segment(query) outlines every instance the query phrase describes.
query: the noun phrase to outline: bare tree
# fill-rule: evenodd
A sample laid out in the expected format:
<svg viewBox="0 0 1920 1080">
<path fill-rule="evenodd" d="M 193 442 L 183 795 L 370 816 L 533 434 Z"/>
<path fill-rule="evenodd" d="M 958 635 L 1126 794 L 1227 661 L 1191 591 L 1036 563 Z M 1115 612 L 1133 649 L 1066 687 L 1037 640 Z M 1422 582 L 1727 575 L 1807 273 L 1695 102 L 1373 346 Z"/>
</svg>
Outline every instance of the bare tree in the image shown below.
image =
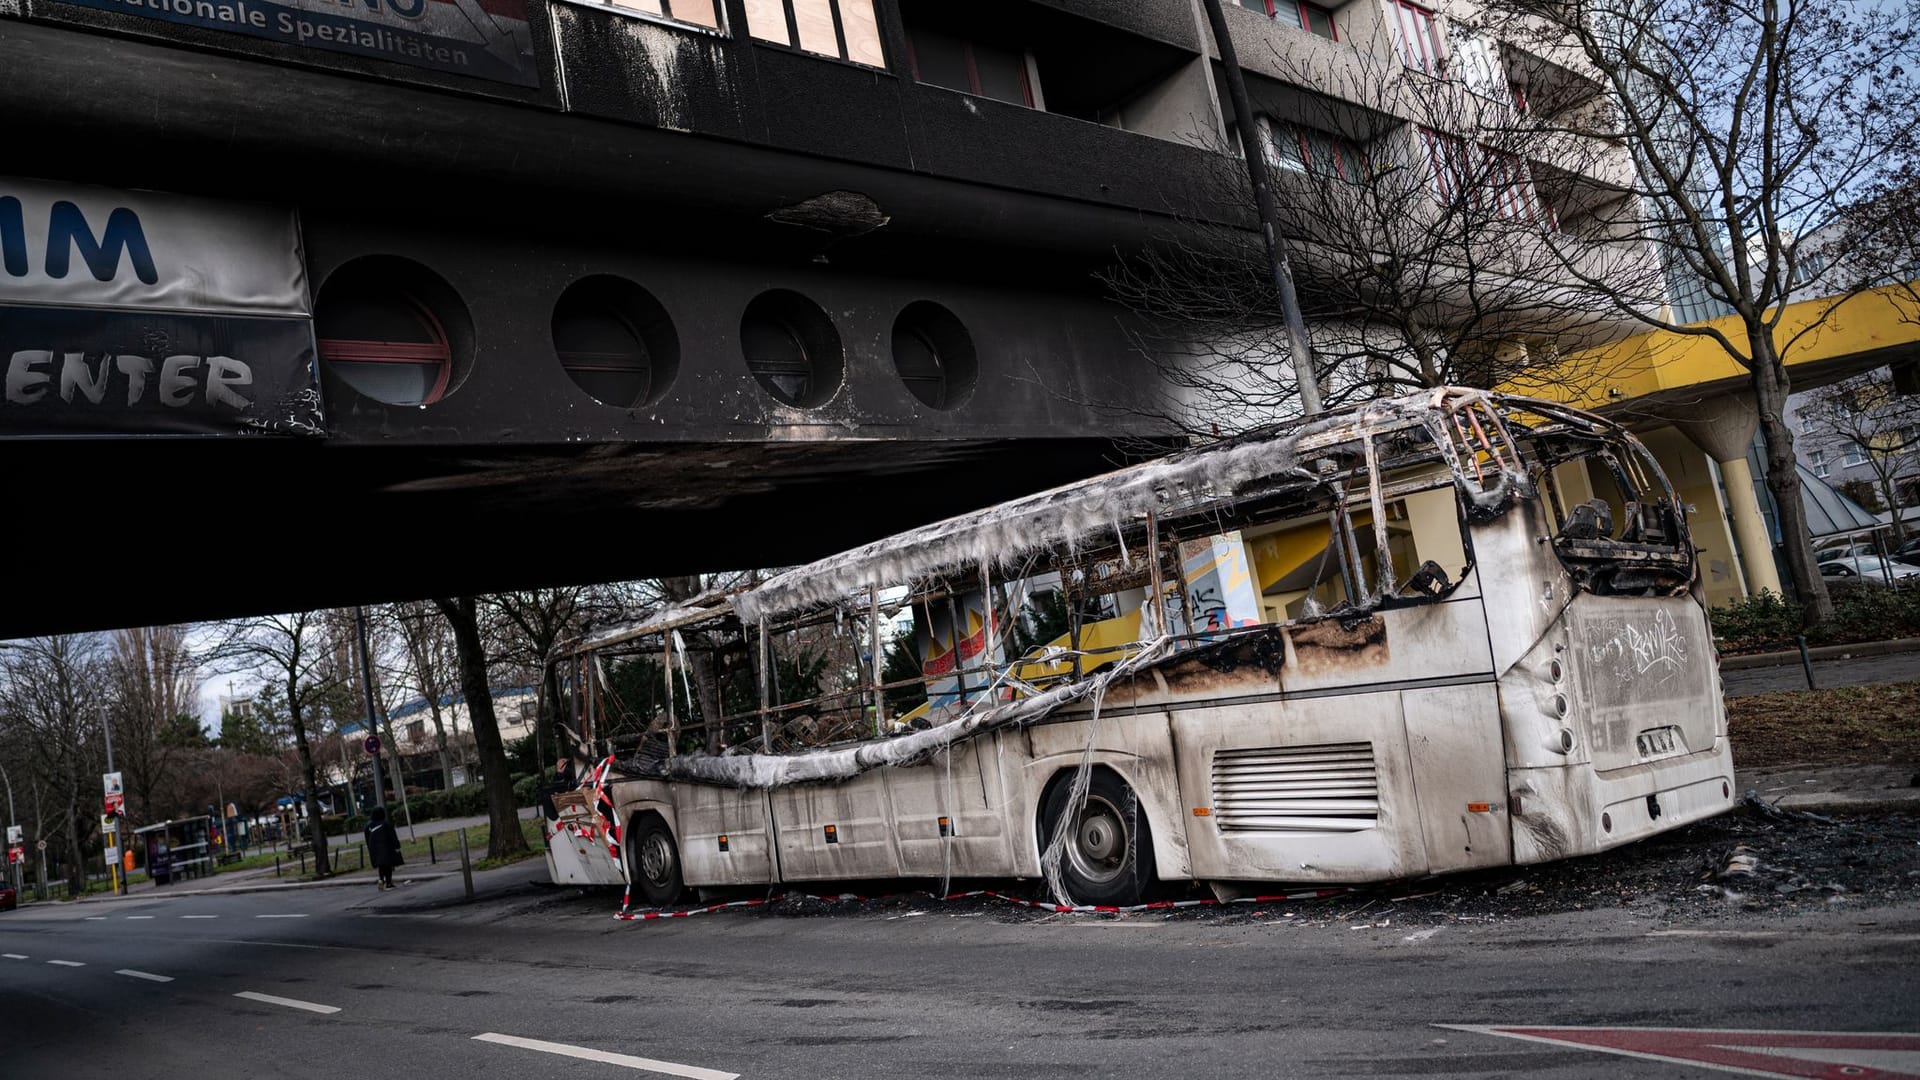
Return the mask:
<svg viewBox="0 0 1920 1080">
<path fill-rule="evenodd" d="M 53 823 L 49 829 L 43 816 L 36 828 L 39 838 L 59 845 L 70 897 L 79 895 L 85 888 L 84 853 L 95 831 L 94 820 L 100 806 L 98 780 L 103 764 L 102 727 L 109 683 L 109 665 L 102 641 L 95 635 L 59 635 L 9 643 L 0 656 L 0 722 L 6 742 L 23 748 L 31 771 L 36 809 L 43 815 L 50 809 Z"/>
<path fill-rule="evenodd" d="M 312 721 L 325 719 L 325 701 L 340 694 L 341 679 L 320 614 L 313 611 L 234 620 L 224 625 L 224 634 L 212 652 L 214 662 L 232 664 L 236 670 L 267 669 L 283 697 L 295 745 L 317 877 L 330 875 L 319 795 L 319 778 L 309 732 Z"/>
<path fill-rule="evenodd" d="M 1557 362 L 1562 351 L 1621 335 L 1628 327 L 1607 293 L 1657 301 L 1660 268 L 1643 244 L 1619 240 L 1597 225 L 1591 209 L 1619 195 L 1597 189 L 1586 174 L 1609 167 L 1601 146 L 1566 140 L 1520 110 L 1507 65 L 1491 50 L 1481 52 L 1469 78 L 1439 79 L 1408 69 L 1396 54 L 1362 49 L 1325 59 L 1320 52 L 1277 54 L 1267 63 L 1289 82 L 1320 91 L 1287 95 L 1285 113 L 1251 118 L 1275 179 L 1281 230 L 1289 240 L 1318 369 L 1330 405 L 1452 383 L 1525 389 L 1536 379 L 1552 378 L 1564 394 L 1570 376 L 1596 386 L 1626 373 L 1594 366 L 1572 374 Z M 1242 227 L 1195 220 L 1105 275 L 1114 297 L 1146 320 L 1144 349 L 1183 399 L 1186 429 L 1238 426 L 1292 412 L 1294 394 L 1284 325 L 1261 239 Z M 1237 137 L 1198 179 L 1201 205 L 1245 206 L 1248 199 Z M 1587 99 L 1542 79 L 1529 104 L 1534 111 L 1585 109 Z M 1582 247 L 1586 276 L 1567 274 L 1559 249 Z"/>
<path fill-rule="evenodd" d="M 412 601 L 387 606 L 380 611 L 381 620 L 391 626 L 401 642 L 405 661 L 405 675 L 411 687 L 425 702 L 434 730 L 443 788 L 454 787 L 454 758 L 442 706 L 456 682 L 459 663 L 449 625 L 429 601 Z"/>
<path fill-rule="evenodd" d="M 1901 394 L 1894 385 L 1892 373 L 1882 368 L 1813 391 L 1797 410 L 1808 439 L 1841 462 L 1857 454 L 1874 475 L 1873 486 L 1880 502 L 1889 509 L 1896 537 L 1904 541 L 1907 534 L 1899 481 L 1920 472 L 1920 394 Z"/>
<path fill-rule="evenodd" d="M 1673 309 L 1654 311 L 1616 300 L 1615 307 L 1657 329 L 1709 338 L 1747 371 L 1768 458 L 1768 474 L 1795 587 L 1811 622 L 1831 617 L 1831 601 L 1815 566 L 1785 410 L 1792 383 L 1782 357 L 1811 326 L 1787 335 L 1781 323 L 1790 302 L 1822 294 L 1804 286 L 1802 241 L 1840 226 L 1850 205 L 1913 172 L 1920 97 L 1915 91 L 1913 9 L 1816 0 L 1714 0 L 1509 0 L 1508 38 L 1572 52 L 1583 76 L 1606 88 L 1609 109 L 1564 126 L 1568 136 L 1602 135 L 1632 149 L 1631 197 L 1615 203 L 1604 223 L 1615 234 L 1642 238 L 1666 253 L 1676 292 L 1697 294 L 1735 316 L 1731 331 Z M 1817 326 L 1846 300 L 1845 295 L 1826 298 Z M 1563 251 L 1569 271 L 1583 274 L 1577 260 Z"/>
<path fill-rule="evenodd" d="M 500 658 L 541 675 L 539 727 L 548 733 L 544 741 L 556 757 L 569 750 L 569 742 L 560 727 L 558 673 L 550 665 L 557 645 L 565 639 L 586 634 L 634 615 L 641 593 L 628 584 L 553 588 L 494 594 L 481 599 L 495 619 Z"/>
<path fill-rule="evenodd" d="M 183 750 L 182 740 L 168 737 L 168 729 L 184 716 L 191 717 L 196 711 L 199 686 L 198 663 L 187 644 L 188 626 L 122 629 L 111 636 L 111 663 L 116 699 L 113 709 L 117 759 L 127 772 L 126 788 L 141 820 L 158 821 L 165 813 L 155 813 L 154 796 Z"/>
<path fill-rule="evenodd" d="M 494 709 L 488 670 L 488 658 L 481 632 L 478 601 L 474 597 L 437 598 L 433 601 L 452 630 L 459 660 L 460 680 L 470 725 L 479 751 L 480 765 L 486 787 L 490 824 L 488 858 L 500 858 L 523 854 L 529 850 L 520 829 L 511 780 Z"/>
</svg>

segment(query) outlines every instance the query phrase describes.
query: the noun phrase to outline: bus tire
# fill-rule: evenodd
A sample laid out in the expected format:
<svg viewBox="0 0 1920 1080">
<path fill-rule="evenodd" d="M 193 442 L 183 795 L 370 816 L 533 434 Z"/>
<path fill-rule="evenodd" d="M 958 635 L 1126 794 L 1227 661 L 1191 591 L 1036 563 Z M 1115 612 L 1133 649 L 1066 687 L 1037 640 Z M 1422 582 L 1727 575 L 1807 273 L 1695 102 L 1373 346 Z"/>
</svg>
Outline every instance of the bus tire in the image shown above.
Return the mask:
<svg viewBox="0 0 1920 1080">
<path fill-rule="evenodd" d="M 1077 904 L 1127 906 L 1145 901 L 1156 879 L 1149 825 L 1138 799 L 1126 782 L 1108 768 L 1095 767 L 1090 775 L 1086 804 L 1071 827 L 1059 868 L 1069 897 Z M 1047 849 L 1072 800 L 1073 778 L 1069 772 L 1052 785 L 1042 811 L 1042 854 Z"/>
<path fill-rule="evenodd" d="M 636 886 L 649 906 L 665 907 L 678 903 L 685 891 L 676 840 L 664 820 L 657 813 L 647 812 L 635 818 L 630 827 L 631 883 Z"/>
</svg>

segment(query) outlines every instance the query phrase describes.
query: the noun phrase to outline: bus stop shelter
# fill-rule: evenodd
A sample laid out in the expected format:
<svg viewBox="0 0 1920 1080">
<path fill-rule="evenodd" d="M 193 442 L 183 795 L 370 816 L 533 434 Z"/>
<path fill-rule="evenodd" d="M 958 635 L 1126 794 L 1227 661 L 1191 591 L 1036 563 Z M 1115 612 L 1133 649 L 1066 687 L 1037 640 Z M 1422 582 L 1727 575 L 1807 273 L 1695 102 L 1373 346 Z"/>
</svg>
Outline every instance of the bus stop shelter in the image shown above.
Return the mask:
<svg viewBox="0 0 1920 1080">
<path fill-rule="evenodd" d="M 135 835 L 144 845 L 148 874 L 156 885 L 167 884 L 177 878 L 193 878 L 208 875 L 213 871 L 212 845 L 213 819 L 202 816 L 164 822 L 135 830 Z"/>
</svg>

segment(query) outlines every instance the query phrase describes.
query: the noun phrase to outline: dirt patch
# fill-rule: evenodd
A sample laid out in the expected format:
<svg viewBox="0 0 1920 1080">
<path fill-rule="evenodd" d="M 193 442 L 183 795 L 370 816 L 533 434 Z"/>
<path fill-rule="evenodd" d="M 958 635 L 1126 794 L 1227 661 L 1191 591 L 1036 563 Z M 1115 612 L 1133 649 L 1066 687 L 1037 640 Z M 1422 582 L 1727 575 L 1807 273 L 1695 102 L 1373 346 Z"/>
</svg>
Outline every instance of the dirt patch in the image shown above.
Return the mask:
<svg viewBox="0 0 1920 1080">
<path fill-rule="evenodd" d="M 1920 681 L 1752 695 L 1727 700 L 1730 736 L 1736 765 L 1743 768 L 1806 763 L 1825 765 L 1899 762 L 1920 763 Z"/>
</svg>

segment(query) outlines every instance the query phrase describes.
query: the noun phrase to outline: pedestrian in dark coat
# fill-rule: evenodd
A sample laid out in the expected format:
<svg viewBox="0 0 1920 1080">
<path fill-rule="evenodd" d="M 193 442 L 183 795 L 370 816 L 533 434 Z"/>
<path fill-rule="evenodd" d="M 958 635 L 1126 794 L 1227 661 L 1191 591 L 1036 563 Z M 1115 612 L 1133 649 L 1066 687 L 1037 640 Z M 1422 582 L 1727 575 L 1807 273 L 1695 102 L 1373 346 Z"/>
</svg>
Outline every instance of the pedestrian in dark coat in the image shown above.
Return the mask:
<svg viewBox="0 0 1920 1080">
<path fill-rule="evenodd" d="M 375 807 L 370 812 L 364 835 L 365 844 L 369 859 L 377 869 L 379 877 L 379 888 L 383 890 L 394 888 L 393 876 L 394 868 L 403 863 L 400 843 L 395 830 L 388 820 L 385 807 Z"/>
</svg>

